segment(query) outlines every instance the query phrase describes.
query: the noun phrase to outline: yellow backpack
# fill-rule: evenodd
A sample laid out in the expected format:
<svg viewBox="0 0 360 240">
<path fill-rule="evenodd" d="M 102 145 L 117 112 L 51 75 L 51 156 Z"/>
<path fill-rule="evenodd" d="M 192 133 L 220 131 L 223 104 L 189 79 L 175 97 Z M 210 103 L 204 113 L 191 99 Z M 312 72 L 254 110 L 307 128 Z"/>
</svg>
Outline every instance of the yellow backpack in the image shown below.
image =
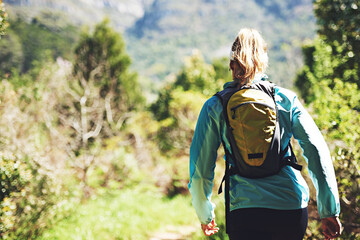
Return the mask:
<svg viewBox="0 0 360 240">
<path fill-rule="evenodd" d="M 297 169 L 302 167 L 296 164 L 296 159 L 294 154 L 286 158 L 283 157 L 290 147 L 292 153 L 291 144 L 282 149 L 280 143 L 280 130 L 278 118 L 278 112 L 274 96 L 274 84 L 267 81 L 263 81 L 249 85 L 245 85 L 239 88 L 235 86 L 229 87 L 214 95 L 221 99 L 223 106 L 223 113 L 227 126 L 227 138 L 230 144 L 231 149 L 231 153 L 226 150 L 227 157 L 231 157 L 236 167 L 236 173 L 244 177 L 251 178 L 260 178 L 277 174 L 283 166 L 290 165 Z"/>
</svg>

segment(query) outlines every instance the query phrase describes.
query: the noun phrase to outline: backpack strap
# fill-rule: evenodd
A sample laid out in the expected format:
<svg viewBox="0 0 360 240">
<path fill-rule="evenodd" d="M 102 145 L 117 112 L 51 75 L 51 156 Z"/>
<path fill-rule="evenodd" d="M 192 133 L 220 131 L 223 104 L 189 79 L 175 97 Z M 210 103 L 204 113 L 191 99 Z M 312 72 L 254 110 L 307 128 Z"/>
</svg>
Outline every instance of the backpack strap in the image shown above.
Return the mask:
<svg viewBox="0 0 360 240">
<path fill-rule="evenodd" d="M 289 140 L 288 146 L 280 153 L 280 159 L 282 159 L 284 167 L 285 166 L 287 165 L 292 167 L 297 170 L 301 171 L 302 170 L 302 166 L 297 163 L 297 160 L 295 155 L 291 144 Z M 276 103 L 275 98 L 275 84 L 271 82 L 267 81 L 262 81 L 260 82 L 254 83 L 249 87 L 260 89 L 272 97 L 275 103 Z M 288 157 L 284 157 L 286 153 L 287 153 L 290 148 L 291 153 Z M 277 116 L 278 114 L 278 112 L 277 111 Z"/>
<path fill-rule="evenodd" d="M 222 186 L 225 181 L 225 224 L 226 232 L 228 235 L 229 231 L 229 227 L 230 205 L 230 174 L 231 176 L 230 169 L 230 165 L 229 160 L 231 155 L 227 148 L 223 138 L 221 137 L 222 144 L 225 152 L 225 173 L 218 190 L 218 194 L 222 194 Z M 227 102 L 230 97 L 234 92 L 237 89 L 233 88 L 227 88 L 222 91 L 215 94 L 220 100 L 222 104 L 223 108 L 223 113 L 226 124 L 228 127 L 228 118 L 226 112 L 226 108 Z"/>
<path fill-rule="evenodd" d="M 275 102 L 275 88 L 276 84 L 273 83 L 268 81 L 262 81 L 260 82 L 252 83 L 250 86 L 250 88 L 253 88 L 261 90 L 266 93 L 274 99 Z"/>
<path fill-rule="evenodd" d="M 232 135 L 228 132 L 232 130 L 231 129 L 227 112 L 227 105 L 230 98 L 233 94 L 239 90 L 234 84 L 233 86 L 226 88 L 225 89 L 221 91 L 216 93 L 215 96 L 217 96 L 220 100 L 222 104 L 223 108 L 223 115 L 227 129 L 226 135 L 229 141 L 236 141 L 231 137 Z M 223 140 L 223 146 L 226 154 L 228 155 L 227 158 L 228 160 L 230 156 L 232 160 L 236 158 L 228 151 L 227 150 Z M 230 144 L 230 147 L 233 154 L 235 151 L 232 147 L 236 144 Z M 234 162 L 234 163 L 236 167 L 236 162 Z M 241 156 L 242 155 L 238 156 L 241 157 Z"/>
<path fill-rule="evenodd" d="M 303 166 L 298 164 L 297 161 L 296 157 L 293 151 L 292 144 L 291 146 L 290 140 L 287 148 L 284 149 L 281 154 L 281 158 L 283 159 L 283 165 L 286 166 L 286 165 L 290 166 L 299 171 L 301 171 L 303 167 Z M 291 152 L 291 154 L 289 156 L 285 157 L 284 156 L 288 150 L 289 148 Z"/>
<path fill-rule="evenodd" d="M 227 235 L 229 232 L 229 226 L 230 206 L 230 175 L 232 175 L 230 172 L 230 165 L 228 160 L 229 158 L 229 154 L 230 154 L 226 147 L 224 140 L 222 138 L 222 144 L 224 148 L 225 152 L 225 165 L 226 165 L 225 169 L 225 173 L 223 178 L 221 182 L 218 190 L 218 194 L 221 194 L 222 192 L 222 185 L 225 180 L 225 225 Z"/>
</svg>

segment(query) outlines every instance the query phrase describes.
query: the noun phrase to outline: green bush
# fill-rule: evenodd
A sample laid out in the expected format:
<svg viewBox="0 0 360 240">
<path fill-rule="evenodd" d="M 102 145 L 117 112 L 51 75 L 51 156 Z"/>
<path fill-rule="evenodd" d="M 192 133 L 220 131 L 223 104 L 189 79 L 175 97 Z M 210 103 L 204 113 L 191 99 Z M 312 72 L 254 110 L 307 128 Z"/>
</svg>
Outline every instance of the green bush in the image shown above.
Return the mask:
<svg viewBox="0 0 360 240">
<path fill-rule="evenodd" d="M 315 120 L 317 124 L 324 132 L 331 149 L 338 183 L 341 205 L 341 214 L 340 218 L 345 226 L 344 234 L 344 239 L 355 239 L 359 237 L 360 221 L 360 212 L 359 214 L 360 199 L 358 194 L 360 183 L 360 165 L 359 161 L 360 155 L 360 131 L 358 125 L 360 121 L 359 105 L 360 93 L 357 84 L 345 82 L 335 79 L 333 84 L 322 81 L 318 86 L 314 87 L 317 98 L 311 105 L 312 110 L 317 117 Z"/>
<path fill-rule="evenodd" d="M 1 199 L 0 197 L 0 237 L 3 239 L 34 239 L 43 229 L 47 224 L 48 218 L 51 218 L 51 210 L 55 204 L 54 189 L 51 188 L 51 180 L 46 174 L 41 172 L 41 167 L 33 160 L 25 156 L 10 154 L 5 155 L 1 153 L 0 158 Z"/>
</svg>

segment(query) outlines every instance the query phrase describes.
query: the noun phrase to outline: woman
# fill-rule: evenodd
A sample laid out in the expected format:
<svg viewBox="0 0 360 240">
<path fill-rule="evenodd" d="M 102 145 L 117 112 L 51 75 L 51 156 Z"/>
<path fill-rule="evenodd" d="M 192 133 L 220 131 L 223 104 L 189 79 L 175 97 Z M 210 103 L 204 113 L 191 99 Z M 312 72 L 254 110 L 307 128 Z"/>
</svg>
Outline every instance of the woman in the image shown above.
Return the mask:
<svg viewBox="0 0 360 240">
<path fill-rule="evenodd" d="M 261 239 L 292 240 L 303 239 L 307 227 L 308 215 L 307 207 L 309 198 L 309 189 L 300 172 L 288 166 L 284 166 L 278 174 L 268 177 L 257 179 L 252 179 L 234 175 L 230 176 L 230 196 L 229 235 L 230 239 L 245 239 L 254 240 Z M 281 135 L 281 146 L 287 146 L 292 136 L 299 142 L 308 165 L 309 173 L 317 191 L 318 209 L 322 224 L 323 233 L 328 240 L 339 236 L 341 232 L 341 224 L 338 218 L 340 212 L 340 208 L 337 185 L 329 150 L 320 132 L 312 119 L 293 92 L 276 86 L 275 91 L 275 98 L 278 111 Z M 217 156 L 217 151 L 223 139 L 228 151 L 230 151 L 229 142 L 226 138 L 226 125 L 222 114 L 223 108 L 219 98 L 213 96 L 204 105 L 200 113 L 190 150 L 190 175 L 189 190 L 192 196 L 192 202 L 201 223 L 202 229 L 205 235 L 210 236 L 218 231 L 215 222 L 214 210 L 215 206 L 211 201 L 215 164 Z M 233 82 L 225 83 L 224 88 L 235 85 L 239 87 L 245 84 L 250 85 L 255 82 L 266 81 L 265 71 L 268 63 L 266 44 L 259 32 L 253 29 L 241 29 L 234 42 L 230 57 L 230 68 L 232 72 Z M 232 159 L 228 159 L 231 165 L 234 165 Z"/>
</svg>

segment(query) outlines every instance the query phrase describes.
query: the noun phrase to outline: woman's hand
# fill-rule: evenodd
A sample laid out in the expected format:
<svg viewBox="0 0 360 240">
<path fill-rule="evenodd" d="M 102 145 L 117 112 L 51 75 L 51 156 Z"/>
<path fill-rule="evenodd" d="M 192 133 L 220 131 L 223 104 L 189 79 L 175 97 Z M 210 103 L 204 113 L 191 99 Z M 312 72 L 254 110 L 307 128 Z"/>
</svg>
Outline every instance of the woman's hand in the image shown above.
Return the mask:
<svg viewBox="0 0 360 240">
<path fill-rule="evenodd" d="M 322 219 L 321 218 L 323 233 L 325 235 L 325 240 L 332 239 L 339 237 L 343 229 L 342 230 L 342 226 L 338 217 L 330 217 Z"/>
<path fill-rule="evenodd" d="M 219 228 L 217 227 L 216 226 L 215 219 L 214 219 L 210 222 L 212 223 L 206 224 L 201 224 L 201 229 L 202 227 L 203 232 L 206 236 L 210 236 L 218 232 Z"/>
</svg>

